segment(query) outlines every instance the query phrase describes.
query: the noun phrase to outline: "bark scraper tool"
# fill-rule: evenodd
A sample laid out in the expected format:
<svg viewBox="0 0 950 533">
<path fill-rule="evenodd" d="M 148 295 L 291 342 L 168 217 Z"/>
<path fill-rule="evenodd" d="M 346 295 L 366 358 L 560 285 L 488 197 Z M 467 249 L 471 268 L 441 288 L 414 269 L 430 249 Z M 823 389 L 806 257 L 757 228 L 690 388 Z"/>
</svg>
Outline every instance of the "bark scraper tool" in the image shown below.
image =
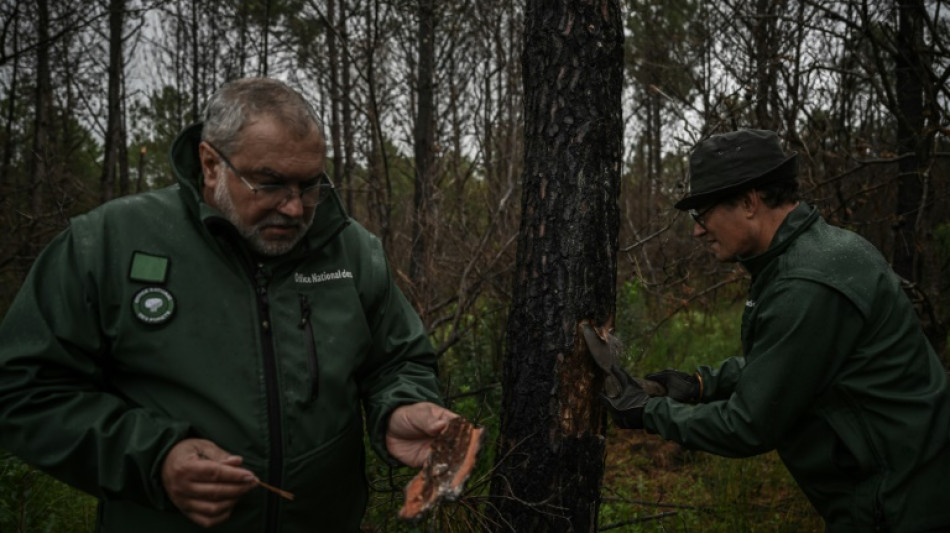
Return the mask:
<svg viewBox="0 0 950 533">
<path fill-rule="evenodd" d="M 623 392 L 625 383 L 634 382 L 642 388 L 649 396 L 665 396 L 668 392 L 663 385 L 654 381 L 631 377 L 620 365 L 620 356 L 623 352 L 623 345 L 606 327 L 596 328 L 587 323 L 581 323 L 581 330 L 589 352 L 595 362 L 606 374 L 604 384 L 604 395 L 610 398 L 618 398 Z"/>
</svg>

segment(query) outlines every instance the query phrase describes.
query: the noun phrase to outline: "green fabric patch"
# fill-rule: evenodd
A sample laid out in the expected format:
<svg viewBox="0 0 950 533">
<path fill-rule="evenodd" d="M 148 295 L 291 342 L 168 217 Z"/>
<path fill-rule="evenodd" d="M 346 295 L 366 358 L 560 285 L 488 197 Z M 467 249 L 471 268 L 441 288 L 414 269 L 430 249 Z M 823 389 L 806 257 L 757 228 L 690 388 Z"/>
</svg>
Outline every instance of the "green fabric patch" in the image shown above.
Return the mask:
<svg viewBox="0 0 950 533">
<path fill-rule="evenodd" d="M 152 283 L 164 283 L 167 279 L 170 262 L 170 258 L 152 255 L 141 252 L 134 252 L 129 273 L 129 278 L 133 281 Z"/>
</svg>

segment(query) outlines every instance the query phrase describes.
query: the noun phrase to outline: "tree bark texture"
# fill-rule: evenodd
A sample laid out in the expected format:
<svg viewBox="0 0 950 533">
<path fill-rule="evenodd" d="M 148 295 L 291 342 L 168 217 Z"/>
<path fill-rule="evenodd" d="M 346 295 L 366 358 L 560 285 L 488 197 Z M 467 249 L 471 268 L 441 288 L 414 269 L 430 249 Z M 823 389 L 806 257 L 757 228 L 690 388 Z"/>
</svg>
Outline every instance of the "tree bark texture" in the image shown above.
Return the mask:
<svg viewBox="0 0 950 533">
<path fill-rule="evenodd" d="M 578 332 L 578 324 L 585 320 L 597 325 L 612 324 L 615 305 L 616 258 L 618 249 L 620 173 L 622 138 L 621 97 L 623 51 L 619 2 L 608 0 L 588 2 L 527 0 L 525 22 L 525 46 L 522 61 L 525 96 L 525 161 L 521 220 L 513 302 L 507 330 L 508 348 L 503 370 L 503 406 L 492 491 L 497 531 L 596 531 L 605 453 L 604 430 L 605 416 L 597 397 L 602 384 Z"/>
</svg>

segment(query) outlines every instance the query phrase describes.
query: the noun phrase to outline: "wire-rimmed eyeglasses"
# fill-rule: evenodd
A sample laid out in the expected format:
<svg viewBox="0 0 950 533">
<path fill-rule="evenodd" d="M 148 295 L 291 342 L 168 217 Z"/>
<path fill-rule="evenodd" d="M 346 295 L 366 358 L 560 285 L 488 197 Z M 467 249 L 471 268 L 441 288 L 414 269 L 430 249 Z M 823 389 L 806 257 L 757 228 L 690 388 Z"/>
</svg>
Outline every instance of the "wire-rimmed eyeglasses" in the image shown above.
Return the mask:
<svg viewBox="0 0 950 533">
<path fill-rule="evenodd" d="M 209 142 L 204 141 L 227 167 L 239 178 L 241 182 L 251 190 L 259 201 L 272 208 L 282 207 L 296 196 L 300 197 L 302 205 L 306 207 L 313 207 L 320 204 L 334 187 L 332 182 L 327 174 L 321 171 L 317 176 L 311 179 L 300 181 L 296 186 L 283 183 L 260 183 L 255 180 L 249 180 L 242 175 L 222 152 Z"/>
<path fill-rule="evenodd" d="M 692 209 L 688 210 L 689 214 L 695 222 L 697 224 L 706 231 L 705 217 L 709 211 L 713 209 L 717 204 L 715 203 L 708 206 L 701 211 L 697 211 L 696 209 Z"/>
</svg>

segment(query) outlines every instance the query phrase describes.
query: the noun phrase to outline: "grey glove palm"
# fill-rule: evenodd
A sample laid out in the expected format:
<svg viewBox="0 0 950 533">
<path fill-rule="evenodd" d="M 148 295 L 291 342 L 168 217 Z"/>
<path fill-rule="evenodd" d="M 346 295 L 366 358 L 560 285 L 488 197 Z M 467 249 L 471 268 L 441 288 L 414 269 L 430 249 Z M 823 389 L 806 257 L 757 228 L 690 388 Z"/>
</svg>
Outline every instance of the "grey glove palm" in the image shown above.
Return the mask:
<svg viewBox="0 0 950 533">
<path fill-rule="evenodd" d="M 601 395 L 601 399 L 607 407 L 612 419 L 618 427 L 626 429 L 643 429 L 643 412 L 649 396 L 638 380 L 632 377 L 619 367 L 613 365 L 607 378 L 611 385 L 605 388 L 605 393 Z"/>
</svg>

